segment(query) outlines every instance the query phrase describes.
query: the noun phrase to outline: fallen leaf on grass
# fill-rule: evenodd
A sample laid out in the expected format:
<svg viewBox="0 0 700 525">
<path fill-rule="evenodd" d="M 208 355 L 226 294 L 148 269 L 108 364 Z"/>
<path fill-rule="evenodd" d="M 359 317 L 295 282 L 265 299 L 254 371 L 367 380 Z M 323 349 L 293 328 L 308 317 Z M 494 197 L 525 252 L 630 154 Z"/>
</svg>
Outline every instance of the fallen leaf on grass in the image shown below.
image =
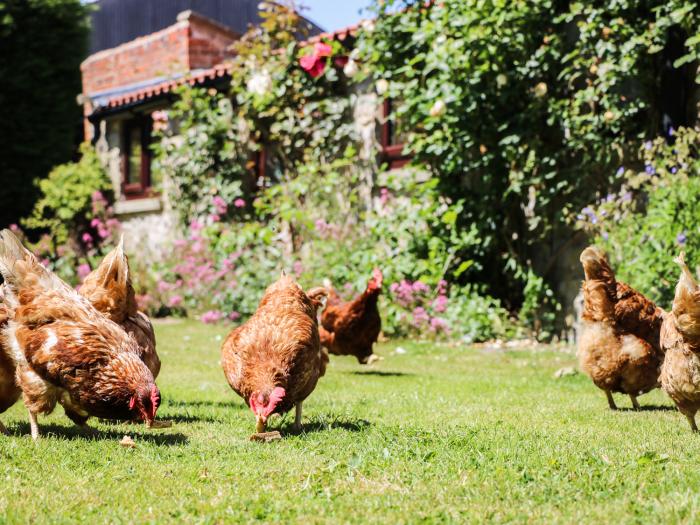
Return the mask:
<svg viewBox="0 0 700 525">
<path fill-rule="evenodd" d="M 249 439 L 252 441 L 265 442 L 265 443 L 273 441 L 283 439 L 279 431 L 271 431 L 273 432 L 268 432 L 252 434 Z"/>
<path fill-rule="evenodd" d="M 573 376 L 578 374 L 578 372 L 574 367 L 570 366 L 568 367 L 564 367 L 556 371 L 554 375 L 555 378 L 560 378 L 568 376 Z"/>
<path fill-rule="evenodd" d="M 121 440 L 119 443 L 122 447 L 127 448 L 136 448 L 136 444 L 134 440 L 129 436 L 125 435 Z"/>
</svg>

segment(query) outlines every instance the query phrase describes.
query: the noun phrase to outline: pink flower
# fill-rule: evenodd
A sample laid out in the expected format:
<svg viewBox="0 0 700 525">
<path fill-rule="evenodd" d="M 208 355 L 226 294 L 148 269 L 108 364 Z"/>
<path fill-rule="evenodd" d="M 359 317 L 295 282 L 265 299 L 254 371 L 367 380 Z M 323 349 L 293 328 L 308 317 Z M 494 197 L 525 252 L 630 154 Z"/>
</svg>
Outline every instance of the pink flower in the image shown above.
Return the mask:
<svg viewBox="0 0 700 525">
<path fill-rule="evenodd" d="M 439 295 L 433 302 L 433 307 L 436 312 L 441 312 L 439 313 L 445 312 L 447 308 L 448 300 L 447 296 L 443 295 Z"/>
<path fill-rule="evenodd" d="M 246 206 L 246 202 L 245 200 L 241 198 L 238 198 L 234 200 L 234 203 L 233 203 L 236 208 L 242 208 Z"/>
<path fill-rule="evenodd" d="M 88 264 L 84 263 L 78 266 L 77 271 L 78 276 L 82 282 L 83 279 L 84 280 L 91 271 L 91 267 Z"/>
<path fill-rule="evenodd" d="M 413 311 L 413 324 L 417 327 L 429 321 L 430 317 L 426 311 L 423 307 L 416 307 Z"/>
<path fill-rule="evenodd" d="M 10 224 L 9 227 L 10 230 L 15 233 L 19 232 L 20 229 L 18 225 L 14 223 L 12 224 Z"/>
<path fill-rule="evenodd" d="M 446 320 L 439 317 L 435 317 L 430 320 L 430 327 L 431 331 L 438 332 L 442 331 L 443 332 L 449 332 L 449 326 Z"/>
<path fill-rule="evenodd" d="M 97 228 L 101 223 L 100 219 L 98 218 L 93 218 L 90 223 L 90 224 L 93 228 Z"/>
<path fill-rule="evenodd" d="M 213 197 L 212 202 L 214 206 L 216 209 L 217 214 L 222 215 L 226 213 L 228 208 L 227 204 L 224 199 L 220 196 L 219 197 L 218 195 Z"/>
<path fill-rule="evenodd" d="M 85 244 L 89 245 L 92 244 L 93 240 L 92 236 L 87 232 L 84 232 L 82 236 L 82 240 Z"/>
<path fill-rule="evenodd" d="M 196 232 L 201 231 L 204 227 L 204 226 L 201 222 L 196 219 L 193 219 L 190 224 L 189 227 L 192 232 Z"/>
<path fill-rule="evenodd" d="M 327 62 L 324 58 L 331 56 L 332 52 L 332 46 L 322 42 L 317 42 L 312 52 L 300 58 L 299 65 L 313 77 L 311 78 L 317 78 L 321 76 L 325 70 Z"/>
<path fill-rule="evenodd" d="M 303 264 L 299 261 L 295 261 L 293 264 L 293 270 L 294 274 L 298 277 L 303 273 L 304 267 L 303 269 Z"/>
<path fill-rule="evenodd" d="M 201 315 L 200 319 L 203 323 L 210 324 L 215 323 L 219 321 L 223 318 L 223 313 L 217 310 L 210 310 Z"/>
<path fill-rule="evenodd" d="M 383 187 L 380 191 L 380 202 L 382 206 L 385 206 L 390 199 L 391 195 L 388 189 Z"/>
<path fill-rule="evenodd" d="M 210 221 L 214 223 L 219 222 L 220 220 L 220 216 L 217 214 L 211 214 L 209 217 Z"/>
<path fill-rule="evenodd" d="M 91 199 L 93 203 L 99 203 L 103 204 L 107 202 L 103 194 L 98 190 L 94 192 L 93 192 L 91 196 Z"/>
<path fill-rule="evenodd" d="M 428 293 L 430 292 L 430 288 L 424 283 L 420 281 L 415 281 L 412 286 L 413 291 L 417 293 Z"/>
<path fill-rule="evenodd" d="M 241 316 L 241 314 L 240 313 L 236 311 L 232 311 L 228 316 L 228 317 L 231 321 L 235 321 L 238 320 Z"/>
<path fill-rule="evenodd" d="M 183 303 L 183 299 L 181 295 L 174 295 L 172 296 L 171 296 L 167 304 L 169 307 L 174 308 L 178 307 Z"/>
<path fill-rule="evenodd" d="M 147 310 L 151 304 L 152 300 L 151 296 L 147 294 L 137 294 L 135 297 L 137 304 L 138 310 Z"/>
</svg>

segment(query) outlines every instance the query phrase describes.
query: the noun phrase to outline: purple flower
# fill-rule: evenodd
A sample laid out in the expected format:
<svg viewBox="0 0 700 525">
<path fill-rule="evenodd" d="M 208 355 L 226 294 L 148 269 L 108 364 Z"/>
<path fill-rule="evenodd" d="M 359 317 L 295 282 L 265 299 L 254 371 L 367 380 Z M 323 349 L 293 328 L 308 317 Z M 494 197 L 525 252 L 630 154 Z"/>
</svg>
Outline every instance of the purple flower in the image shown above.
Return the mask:
<svg viewBox="0 0 700 525">
<path fill-rule="evenodd" d="M 652 143 L 651 141 L 647 141 L 644 143 L 644 147 L 647 151 L 652 149 Z"/>
<path fill-rule="evenodd" d="M 676 240 L 677 244 L 681 245 L 679 246 L 683 246 L 686 244 L 687 238 L 685 232 L 682 232 L 677 235 Z"/>
<path fill-rule="evenodd" d="M 236 208 L 241 208 L 245 207 L 246 203 L 246 201 L 245 200 L 241 198 L 238 198 L 234 200 L 234 203 L 233 203 Z"/>
<path fill-rule="evenodd" d="M 210 324 L 215 323 L 221 320 L 224 316 L 222 312 L 217 310 L 211 310 L 206 312 L 201 315 L 200 319 L 203 323 Z"/>
<path fill-rule="evenodd" d="M 625 168 L 621 166 L 620 166 L 617 171 L 616 174 L 619 176 L 623 175 L 625 171 Z"/>
<path fill-rule="evenodd" d="M 632 199 L 632 195 L 630 191 L 626 191 L 622 196 L 623 203 L 624 202 L 630 202 Z"/>
<path fill-rule="evenodd" d="M 609 236 L 609 234 L 608 233 L 604 231 L 601 235 L 604 240 L 608 240 Z"/>
<path fill-rule="evenodd" d="M 650 175 L 654 175 L 656 172 L 655 167 L 649 164 L 646 164 L 645 167 L 645 172 Z"/>
<path fill-rule="evenodd" d="M 78 266 L 77 271 L 78 277 L 79 277 L 81 281 L 85 279 L 86 276 L 90 274 L 91 270 L 90 266 L 88 264 L 84 263 Z"/>
<path fill-rule="evenodd" d="M 668 131 L 668 135 L 671 136 L 673 136 L 675 134 L 675 130 L 674 127 L 671 126 Z"/>
<path fill-rule="evenodd" d="M 671 171 L 672 175 L 673 174 L 677 173 L 677 167 L 673 166 L 670 171 Z"/>
</svg>

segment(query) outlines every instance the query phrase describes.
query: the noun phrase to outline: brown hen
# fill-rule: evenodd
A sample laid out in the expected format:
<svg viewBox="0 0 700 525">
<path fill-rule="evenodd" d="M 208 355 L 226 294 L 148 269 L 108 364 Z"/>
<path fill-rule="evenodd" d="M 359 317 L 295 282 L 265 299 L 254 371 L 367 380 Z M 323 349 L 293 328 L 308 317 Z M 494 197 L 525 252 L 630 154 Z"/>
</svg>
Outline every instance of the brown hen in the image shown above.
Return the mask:
<svg viewBox="0 0 700 525">
<path fill-rule="evenodd" d="M 5 304 L 11 319 L 3 329 L 4 349 L 16 366 L 16 383 L 22 391 L 25 404 L 29 411 L 32 438 L 37 439 L 39 435 L 37 415 L 50 413 L 58 402 L 64 407 L 67 416 L 78 425 L 84 425 L 90 416 L 112 419 L 153 421 L 160 402 L 160 394 L 151 373 L 140 358 L 136 341 L 120 327 L 95 309 L 89 302 L 39 263 L 8 229 L 0 232 L 0 272 L 5 280 Z"/>
<path fill-rule="evenodd" d="M 661 332 L 661 345 L 666 354 L 661 373 L 661 384 L 663 389 L 675 403 L 681 413 L 686 416 L 693 431 L 698 430 L 694 417 L 700 407 L 700 289 L 684 261 L 683 253 L 676 260 L 682 271 L 676 287 L 672 310 L 665 318 Z"/>
<path fill-rule="evenodd" d="M 292 278 L 283 274 L 280 279 L 266 290 L 256 311 L 248 321 L 231 332 L 222 345 L 222 364 L 225 375 L 232 389 L 244 399 L 256 416 L 256 432 L 265 431 L 268 418 L 273 414 L 282 414 L 296 406 L 295 428 L 299 429 L 301 424 L 302 402 L 313 392 L 320 377 L 324 375 L 329 356 L 320 346 L 317 322 L 317 311 L 321 304 L 317 299 L 312 299 L 309 295 L 317 297 L 325 293 L 324 289 L 315 289 L 307 295 Z"/>
<path fill-rule="evenodd" d="M 96 269 L 87 276 L 80 288 L 79 293 L 90 301 L 93 306 L 123 328 L 137 340 L 140 357 L 156 379 L 162 366 L 156 350 L 155 334 L 149 317 L 138 309 L 131 280 L 128 258 L 123 250 L 123 236 L 118 246 L 107 255 Z"/>
<path fill-rule="evenodd" d="M 21 391 L 16 384 L 15 377 L 15 367 L 14 363 L 4 348 L 2 339 L 0 336 L 0 413 L 4 412 L 12 406 L 19 398 Z M 0 284 L 0 334 L 6 328 L 10 318 L 8 310 L 4 303 L 3 292 Z M 7 430 L 4 425 L 0 421 L 0 433 L 7 434 Z"/>
<path fill-rule="evenodd" d="M 383 277 L 380 269 L 375 269 L 364 292 L 349 302 L 343 302 L 331 286 L 327 284 L 328 292 L 327 305 L 321 316 L 321 326 L 320 330 L 321 344 L 327 348 L 333 355 L 354 355 L 361 364 L 370 364 L 378 358 L 373 354 L 373 345 L 377 340 L 381 331 L 381 319 L 377 305 L 378 297 L 381 292 Z"/>
<path fill-rule="evenodd" d="M 589 247 L 583 251 L 580 258 L 585 272 L 585 280 L 582 286 L 584 305 L 581 334 L 578 343 L 578 355 L 580 367 L 606 395 L 611 409 L 617 409 L 611 393 L 616 392 L 628 394 L 635 409 L 640 408 L 636 397 L 659 386 L 660 367 L 663 357 L 659 344 L 659 334 L 665 313 L 644 296 L 627 285 L 616 281 L 614 274 L 603 252 L 595 247 Z"/>
</svg>

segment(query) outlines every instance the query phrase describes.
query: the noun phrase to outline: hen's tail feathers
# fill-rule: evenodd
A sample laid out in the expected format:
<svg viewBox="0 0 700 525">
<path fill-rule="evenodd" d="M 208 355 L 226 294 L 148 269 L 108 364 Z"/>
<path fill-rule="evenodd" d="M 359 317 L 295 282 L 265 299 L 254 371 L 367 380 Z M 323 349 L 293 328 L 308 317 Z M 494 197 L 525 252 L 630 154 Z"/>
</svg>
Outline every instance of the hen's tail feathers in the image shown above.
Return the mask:
<svg viewBox="0 0 700 525">
<path fill-rule="evenodd" d="M 7 283 L 15 292 L 27 286 L 39 286 L 45 289 L 68 290 L 72 289 L 42 265 L 32 253 L 24 247 L 18 238 L 9 229 L 5 229 L 0 232 L 0 272 Z"/>
<path fill-rule="evenodd" d="M 685 261 L 685 254 L 683 252 L 674 260 L 680 267 L 681 273 L 676 287 L 672 310 L 675 318 L 676 326 L 678 330 L 688 342 L 694 345 L 700 345 L 700 291 L 696 281 L 689 269 Z"/>
<path fill-rule="evenodd" d="M 617 293 L 614 273 L 603 251 L 596 247 L 590 246 L 581 253 L 580 259 L 585 273 L 585 281 L 583 285 L 584 305 L 583 317 L 589 320 L 600 321 L 613 319 Z"/>
<path fill-rule="evenodd" d="M 317 287 L 308 291 L 307 295 L 311 300 L 315 302 L 317 311 L 320 308 L 324 307 L 327 301 L 329 293 L 328 289 L 324 287 Z"/>
<path fill-rule="evenodd" d="M 80 289 L 80 293 L 85 297 L 101 312 L 109 315 L 118 323 L 122 317 L 136 314 L 137 307 L 134 290 L 131 282 L 128 258 L 124 251 L 124 240 L 122 235 L 118 244 L 111 252 L 107 254 L 98 267 L 88 275 Z"/>
</svg>

